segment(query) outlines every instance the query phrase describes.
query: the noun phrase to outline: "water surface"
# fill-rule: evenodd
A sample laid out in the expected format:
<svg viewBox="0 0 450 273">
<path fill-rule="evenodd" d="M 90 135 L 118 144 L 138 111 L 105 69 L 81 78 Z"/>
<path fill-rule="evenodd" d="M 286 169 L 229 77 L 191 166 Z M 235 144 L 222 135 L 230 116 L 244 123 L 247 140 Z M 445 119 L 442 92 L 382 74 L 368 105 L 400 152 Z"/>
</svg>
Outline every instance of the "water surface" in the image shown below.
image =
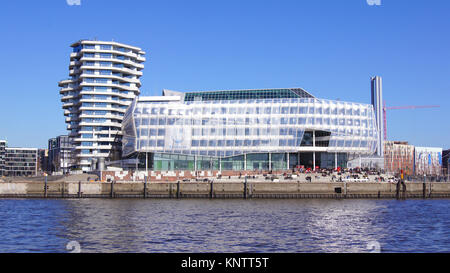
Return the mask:
<svg viewBox="0 0 450 273">
<path fill-rule="evenodd" d="M 369 252 L 368 244 L 380 245 L 381 252 L 450 252 L 450 199 L 443 199 L 398 201 L 394 200 L 249 200 L 216 200 L 200 199 L 196 200 L 150 199 L 71 199 L 61 200 L 25 199 L 0 199 L 0 252 L 68 252 L 66 245 L 71 241 L 78 241 L 83 252 L 293 252 Z"/>
</svg>

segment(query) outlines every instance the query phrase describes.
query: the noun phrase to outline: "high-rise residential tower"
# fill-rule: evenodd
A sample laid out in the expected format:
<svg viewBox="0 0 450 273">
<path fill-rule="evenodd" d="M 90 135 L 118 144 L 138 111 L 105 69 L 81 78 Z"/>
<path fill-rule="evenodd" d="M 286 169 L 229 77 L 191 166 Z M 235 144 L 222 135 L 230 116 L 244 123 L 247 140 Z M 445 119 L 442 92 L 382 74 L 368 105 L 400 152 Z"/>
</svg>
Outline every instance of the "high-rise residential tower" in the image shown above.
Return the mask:
<svg viewBox="0 0 450 273">
<path fill-rule="evenodd" d="M 140 94 L 141 83 L 140 78 L 143 73 L 145 58 L 145 52 L 140 48 L 120 43 L 90 40 L 81 40 L 71 45 L 73 51 L 70 55 L 70 62 L 69 71 L 70 79 L 59 82 L 61 98 L 70 139 L 74 147 L 72 157 L 75 162 L 73 166 L 82 170 L 88 170 L 95 169 L 95 165 L 106 158 L 112 148 L 112 144 L 115 138 L 121 135 L 121 124 L 124 114 L 134 98 Z"/>
<path fill-rule="evenodd" d="M 371 78 L 371 102 L 374 108 L 376 121 L 376 125 L 379 133 L 377 143 L 377 150 L 376 155 L 380 157 L 384 157 L 384 121 L 383 102 L 382 77 L 376 76 Z"/>
</svg>

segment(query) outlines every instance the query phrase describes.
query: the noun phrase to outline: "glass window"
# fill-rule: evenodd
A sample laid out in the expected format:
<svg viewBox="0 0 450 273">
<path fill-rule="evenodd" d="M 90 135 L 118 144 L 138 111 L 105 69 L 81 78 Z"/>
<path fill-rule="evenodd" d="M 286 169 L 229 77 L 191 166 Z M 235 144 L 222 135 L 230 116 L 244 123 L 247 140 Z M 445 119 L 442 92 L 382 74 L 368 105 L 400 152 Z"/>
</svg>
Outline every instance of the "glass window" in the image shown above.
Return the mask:
<svg viewBox="0 0 450 273">
<path fill-rule="evenodd" d="M 110 62 L 100 62 L 100 66 L 105 67 L 109 67 L 113 64 Z"/>
<path fill-rule="evenodd" d="M 100 49 L 103 50 L 112 50 L 112 46 L 110 45 L 100 45 Z"/>
</svg>

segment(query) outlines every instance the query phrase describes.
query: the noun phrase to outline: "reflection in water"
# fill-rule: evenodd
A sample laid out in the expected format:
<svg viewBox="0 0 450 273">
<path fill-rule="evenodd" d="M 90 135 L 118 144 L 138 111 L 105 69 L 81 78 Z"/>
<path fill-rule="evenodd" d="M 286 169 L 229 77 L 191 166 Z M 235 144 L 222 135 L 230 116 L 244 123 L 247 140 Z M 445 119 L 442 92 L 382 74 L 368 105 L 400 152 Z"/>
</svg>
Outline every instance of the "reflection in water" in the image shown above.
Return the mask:
<svg viewBox="0 0 450 273">
<path fill-rule="evenodd" d="M 367 252 L 367 244 L 372 241 L 380 242 L 382 252 L 450 252 L 450 200 L 409 200 L 405 201 L 387 200 L 170 200 L 115 199 L 27 200 L 0 200 L 0 252 L 66 252 L 66 244 L 72 240 L 80 243 L 82 252 Z"/>
</svg>

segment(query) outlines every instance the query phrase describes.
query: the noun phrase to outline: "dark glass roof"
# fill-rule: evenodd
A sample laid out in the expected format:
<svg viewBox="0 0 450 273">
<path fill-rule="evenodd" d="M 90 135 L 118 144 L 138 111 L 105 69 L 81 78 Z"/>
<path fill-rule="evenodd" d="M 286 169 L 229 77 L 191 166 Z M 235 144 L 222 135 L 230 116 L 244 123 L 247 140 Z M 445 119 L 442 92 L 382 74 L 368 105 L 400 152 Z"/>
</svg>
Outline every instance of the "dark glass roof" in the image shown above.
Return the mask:
<svg viewBox="0 0 450 273">
<path fill-rule="evenodd" d="M 218 91 L 210 91 L 192 92 L 188 92 L 184 93 L 184 101 L 200 101 L 223 100 L 232 100 L 255 99 L 261 99 L 294 98 L 315 98 L 306 91 L 300 88 L 288 88 L 286 89 L 272 89 L 250 90 L 240 90 Z"/>
</svg>

